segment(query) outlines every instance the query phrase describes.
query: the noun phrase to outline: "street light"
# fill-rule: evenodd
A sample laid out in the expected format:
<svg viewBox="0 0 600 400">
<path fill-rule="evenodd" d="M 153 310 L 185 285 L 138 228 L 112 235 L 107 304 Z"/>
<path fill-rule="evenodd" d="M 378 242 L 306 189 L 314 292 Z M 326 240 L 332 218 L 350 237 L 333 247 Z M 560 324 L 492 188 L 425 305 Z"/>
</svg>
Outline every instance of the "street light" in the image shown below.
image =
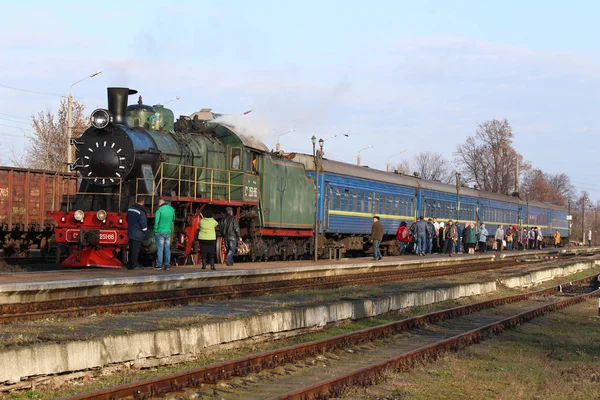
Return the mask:
<svg viewBox="0 0 600 400">
<path fill-rule="evenodd" d="M 387 162 L 386 171 L 389 172 L 391 171 L 391 166 L 390 161 L 392 158 L 402 154 L 406 152 L 406 150 L 404 150 L 400 152 L 389 157 Z"/>
<path fill-rule="evenodd" d="M 320 149 L 318 152 L 315 148 L 317 142 L 314 134 L 311 139 L 313 146 L 313 155 L 315 166 L 315 200 L 314 223 L 314 241 L 313 239 L 314 247 L 314 261 L 317 262 L 318 256 L 318 244 L 319 224 L 318 217 L 319 195 L 319 170 L 322 158 L 323 152 L 323 148 L 325 140 L 321 139 L 318 141 Z"/>
<path fill-rule="evenodd" d="M 68 110 L 67 133 L 67 165 L 68 165 L 67 169 L 69 169 L 72 163 L 71 140 L 73 124 L 72 119 L 72 108 L 73 104 L 72 91 L 73 86 L 81 82 L 86 79 L 94 77 L 102 73 L 102 71 L 98 71 L 77 81 L 70 86 L 68 100 Z"/>
<path fill-rule="evenodd" d="M 277 136 L 276 149 L 277 152 L 281 151 L 280 150 L 280 146 L 279 139 L 280 137 L 285 135 L 291 132 L 293 132 L 296 130 L 292 128 L 285 132 Z M 248 113 L 251 112 L 250 110 Z M 245 112 L 244 115 L 246 114 Z"/>
<path fill-rule="evenodd" d="M 360 153 L 363 151 L 373 147 L 373 145 L 370 145 L 360 150 L 359 151 L 357 157 L 356 155 L 357 161 L 357 165 L 360 166 Z"/>
<path fill-rule="evenodd" d="M 456 181 L 456 220 L 459 220 L 460 201 L 459 197 L 460 189 L 460 184 L 461 174 L 458 172 L 455 173 Z"/>
</svg>

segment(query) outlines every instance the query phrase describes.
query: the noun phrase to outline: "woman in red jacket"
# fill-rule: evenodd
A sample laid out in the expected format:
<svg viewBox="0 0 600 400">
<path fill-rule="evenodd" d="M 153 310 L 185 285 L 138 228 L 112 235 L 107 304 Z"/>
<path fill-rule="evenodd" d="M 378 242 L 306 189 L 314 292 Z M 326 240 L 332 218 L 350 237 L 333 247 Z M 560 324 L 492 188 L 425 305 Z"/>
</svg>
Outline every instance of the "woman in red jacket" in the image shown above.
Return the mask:
<svg viewBox="0 0 600 400">
<path fill-rule="evenodd" d="M 402 221 L 397 231 L 396 238 L 399 242 L 400 246 L 400 254 L 402 255 L 405 251 L 408 244 L 410 240 L 410 235 L 407 226 L 406 222 Z"/>
</svg>

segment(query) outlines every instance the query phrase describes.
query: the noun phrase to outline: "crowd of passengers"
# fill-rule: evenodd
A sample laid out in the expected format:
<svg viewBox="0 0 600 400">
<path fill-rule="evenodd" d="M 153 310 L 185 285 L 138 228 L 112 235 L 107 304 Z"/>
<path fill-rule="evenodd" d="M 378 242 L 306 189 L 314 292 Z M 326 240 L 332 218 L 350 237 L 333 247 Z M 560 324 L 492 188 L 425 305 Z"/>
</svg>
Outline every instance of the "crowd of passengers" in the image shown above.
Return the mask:
<svg viewBox="0 0 600 400">
<path fill-rule="evenodd" d="M 426 220 L 421 216 L 408 227 L 406 222 L 401 222 L 396 234 L 396 240 L 400 243 L 400 254 L 414 254 L 422 256 L 433 253 L 452 254 L 464 254 L 485 253 L 488 249 L 487 243 L 491 233 L 487 229 L 484 222 L 478 228 L 474 222 L 465 222 L 463 227 L 460 221 L 438 222 L 436 218 L 430 218 Z M 510 250 L 541 249 L 543 244 L 543 236 L 541 228 L 536 227 L 524 228 L 520 231 L 515 225 L 506 227 L 500 224 L 493 235 L 493 245 L 491 250 L 499 252 L 503 250 Z M 379 248 L 383 235 L 383 226 L 376 215 L 373 219 L 372 235 L 374 260 L 378 260 L 382 258 Z M 561 238 L 560 232 L 558 230 L 553 234 L 555 247 L 560 246 Z"/>
</svg>

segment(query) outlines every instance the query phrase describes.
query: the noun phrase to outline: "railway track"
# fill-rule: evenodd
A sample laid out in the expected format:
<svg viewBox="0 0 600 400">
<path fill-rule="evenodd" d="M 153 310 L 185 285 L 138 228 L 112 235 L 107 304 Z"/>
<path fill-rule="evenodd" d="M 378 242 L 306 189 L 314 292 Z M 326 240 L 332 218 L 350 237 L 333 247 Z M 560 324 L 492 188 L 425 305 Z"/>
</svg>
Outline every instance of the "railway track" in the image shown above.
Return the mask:
<svg viewBox="0 0 600 400">
<path fill-rule="evenodd" d="M 223 286 L 172 290 L 170 291 L 127 293 L 34 302 L 0 304 L 0 325 L 35 320 L 60 317 L 64 318 L 103 314 L 116 314 L 126 312 L 143 312 L 168 307 L 187 305 L 208 300 L 258 296 L 268 293 L 324 288 L 332 289 L 350 285 L 383 283 L 413 279 L 421 279 L 499 269 L 521 264 L 515 261 L 504 260 L 500 261 L 473 263 L 461 265 L 412 268 L 403 270 L 372 272 L 367 273 L 269 282 Z M 547 261 L 542 259 L 527 262 L 536 263 Z"/>
<path fill-rule="evenodd" d="M 268 399 L 323 399 L 340 396 L 349 386 L 367 386 L 376 383 L 381 375 L 391 370 L 405 370 L 411 368 L 415 363 L 435 358 L 447 351 L 453 351 L 478 342 L 493 334 L 543 315 L 583 301 L 590 297 L 600 295 L 599 289 L 567 298 L 559 296 L 558 288 L 550 288 L 526 294 L 505 297 L 431 313 L 351 333 L 262 353 L 186 371 L 73 396 L 68 400 L 137 398 L 141 399 L 158 398 L 170 393 L 179 398 Z M 580 284 L 589 283 L 592 276 L 573 283 Z"/>
</svg>

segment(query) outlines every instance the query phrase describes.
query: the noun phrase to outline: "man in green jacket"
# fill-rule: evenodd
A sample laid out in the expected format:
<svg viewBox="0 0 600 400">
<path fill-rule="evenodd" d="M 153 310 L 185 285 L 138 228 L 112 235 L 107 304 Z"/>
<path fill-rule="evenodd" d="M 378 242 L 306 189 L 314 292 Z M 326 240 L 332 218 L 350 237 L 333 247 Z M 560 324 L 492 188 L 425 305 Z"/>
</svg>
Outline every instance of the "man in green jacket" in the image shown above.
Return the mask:
<svg viewBox="0 0 600 400">
<path fill-rule="evenodd" d="M 175 212 L 172 206 L 168 203 L 164 197 L 161 197 L 158 202 L 159 206 L 155 214 L 154 225 L 154 231 L 157 248 L 157 258 L 155 270 L 159 270 L 163 269 L 163 264 L 165 270 L 170 270 L 171 252 L 170 248 L 171 244 L 171 235 L 175 216 Z"/>
</svg>

